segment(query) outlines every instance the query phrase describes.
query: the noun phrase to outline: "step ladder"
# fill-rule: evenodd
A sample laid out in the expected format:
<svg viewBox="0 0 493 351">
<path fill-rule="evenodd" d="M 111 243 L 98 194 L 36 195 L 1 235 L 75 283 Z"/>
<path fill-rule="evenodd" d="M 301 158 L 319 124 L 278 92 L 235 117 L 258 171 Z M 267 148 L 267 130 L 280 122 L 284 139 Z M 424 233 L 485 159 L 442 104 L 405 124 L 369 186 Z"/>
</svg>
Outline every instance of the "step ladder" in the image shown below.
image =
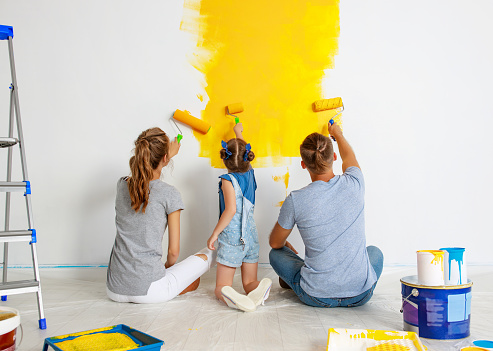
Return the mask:
<svg viewBox="0 0 493 351">
<path fill-rule="evenodd" d="M 39 318 L 39 329 L 46 329 L 46 321 L 44 314 L 42 299 L 40 278 L 37 259 L 36 246 L 37 240 L 33 222 L 31 199 L 31 187 L 28 176 L 21 121 L 21 116 L 19 106 L 18 89 L 16 77 L 12 42 L 13 38 L 13 27 L 9 26 L 0 25 L 0 40 L 6 40 L 8 44 L 10 63 L 11 76 L 12 82 L 10 86 L 10 101 L 9 134 L 7 137 L 0 137 L 0 148 L 6 148 L 8 152 L 7 164 L 7 177 L 6 181 L 0 181 L 0 192 L 6 192 L 5 221 L 5 230 L 0 232 L 0 242 L 4 242 L 3 269 L 3 278 L 0 284 L 0 293 L 2 302 L 7 300 L 7 295 L 27 293 L 31 293 L 35 292 L 37 295 Z M 10 242 L 28 242 L 31 247 L 34 275 L 34 279 L 9 282 L 7 278 L 8 262 L 8 246 Z M 27 210 L 28 230 L 10 230 L 10 201 L 12 192 L 24 192 Z M 12 181 L 12 152 L 15 145 L 19 145 L 23 177 L 24 181 Z M 14 137 L 14 124 L 16 124 L 17 130 L 17 137 Z"/>
</svg>

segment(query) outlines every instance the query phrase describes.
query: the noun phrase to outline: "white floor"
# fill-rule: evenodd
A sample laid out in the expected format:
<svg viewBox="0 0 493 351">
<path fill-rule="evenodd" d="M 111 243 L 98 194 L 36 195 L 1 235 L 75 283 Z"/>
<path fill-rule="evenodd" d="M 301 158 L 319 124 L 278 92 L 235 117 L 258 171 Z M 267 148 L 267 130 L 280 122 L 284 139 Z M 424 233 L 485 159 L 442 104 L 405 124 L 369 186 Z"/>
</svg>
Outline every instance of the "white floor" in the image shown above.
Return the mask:
<svg viewBox="0 0 493 351">
<path fill-rule="evenodd" d="M 214 270 L 204 275 L 198 290 L 179 297 L 167 303 L 152 305 L 120 304 L 108 300 L 105 293 L 106 268 L 46 268 L 41 270 L 41 275 L 47 325 L 47 330 L 38 330 L 38 314 L 35 294 L 11 295 L 6 302 L 0 304 L 20 309 L 24 338 L 18 350 L 42 350 L 44 338 L 119 324 L 125 324 L 165 341 L 164 350 L 326 350 L 328 329 L 332 327 L 360 329 L 402 330 L 401 297 L 400 277 L 416 274 L 416 267 L 385 267 L 372 299 L 366 306 L 354 308 L 321 309 L 309 307 L 300 303 L 292 291 L 281 289 L 278 284 L 277 277 L 270 267 L 261 267 L 259 271 L 259 277 L 270 277 L 275 282 L 266 306 L 260 306 L 255 313 L 242 313 L 222 305 L 213 296 L 215 274 Z M 451 341 L 422 340 L 429 350 L 457 350 L 472 343 L 476 339 L 493 339 L 493 266 L 469 266 L 468 270 L 469 278 L 474 282 L 472 303 L 471 336 L 466 339 Z M 24 269 L 10 269 L 9 280 L 30 279 L 29 271 Z M 236 274 L 234 287 L 240 289 L 240 276 Z"/>
</svg>

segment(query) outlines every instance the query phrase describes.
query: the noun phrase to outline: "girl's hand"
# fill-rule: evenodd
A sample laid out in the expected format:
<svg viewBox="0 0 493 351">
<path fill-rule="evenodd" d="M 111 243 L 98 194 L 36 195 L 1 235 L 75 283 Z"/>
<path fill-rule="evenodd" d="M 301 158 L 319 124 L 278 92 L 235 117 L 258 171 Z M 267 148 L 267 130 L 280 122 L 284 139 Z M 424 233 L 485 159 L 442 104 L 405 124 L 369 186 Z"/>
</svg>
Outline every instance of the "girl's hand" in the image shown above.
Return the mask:
<svg viewBox="0 0 493 351">
<path fill-rule="evenodd" d="M 242 123 L 238 123 L 234 126 L 233 130 L 235 133 L 237 139 L 243 139 L 242 132 L 243 132 L 243 128 Z"/>
<path fill-rule="evenodd" d="M 210 238 L 208 239 L 207 243 L 207 247 L 211 250 L 215 250 L 215 249 L 214 245 L 218 238 L 218 235 L 212 234 Z"/>
<path fill-rule="evenodd" d="M 177 155 L 182 144 L 178 143 L 176 136 L 173 141 L 170 142 L 168 154 L 168 159 L 170 159 L 176 155 Z"/>
</svg>

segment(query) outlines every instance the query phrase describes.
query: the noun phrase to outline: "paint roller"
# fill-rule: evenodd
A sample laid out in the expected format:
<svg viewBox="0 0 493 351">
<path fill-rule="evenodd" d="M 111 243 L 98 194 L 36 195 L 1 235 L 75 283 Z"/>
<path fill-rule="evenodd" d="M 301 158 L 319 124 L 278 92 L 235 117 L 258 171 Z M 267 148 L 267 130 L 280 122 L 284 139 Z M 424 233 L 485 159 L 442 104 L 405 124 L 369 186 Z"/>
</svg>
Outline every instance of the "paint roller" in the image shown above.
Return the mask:
<svg viewBox="0 0 493 351">
<path fill-rule="evenodd" d="M 339 111 L 330 119 L 329 123 L 332 125 L 334 122 L 334 118 L 336 117 L 344 111 L 344 107 L 341 96 L 336 98 L 318 100 L 314 102 L 312 106 L 314 112 L 319 112 L 329 110 L 334 110 L 339 109 Z M 334 137 L 331 138 L 335 141 Z"/>
<path fill-rule="evenodd" d="M 205 134 L 210 130 L 211 126 L 210 124 L 191 115 L 186 111 L 182 111 L 177 109 L 172 116 L 172 120 L 175 125 L 180 132 L 177 136 L 177 141 L 180 142 L 183 137 L 182 133 L 180 129 L 176 123 L 175 120 L 180 122 L 189 126 L 193 129 L 203 134 Z"/>
<path fill-rule="evenodd" d="M 235 124 L 238 124 L 239 122 L 239 118 L 235 115 L 233 114 L 238 113 L 240 113 L 244 111 L 244 108 L 242 103 L 235 103 L 227 106 L 227 114 L 232 116 L 235 117 Z"/>
</svg>

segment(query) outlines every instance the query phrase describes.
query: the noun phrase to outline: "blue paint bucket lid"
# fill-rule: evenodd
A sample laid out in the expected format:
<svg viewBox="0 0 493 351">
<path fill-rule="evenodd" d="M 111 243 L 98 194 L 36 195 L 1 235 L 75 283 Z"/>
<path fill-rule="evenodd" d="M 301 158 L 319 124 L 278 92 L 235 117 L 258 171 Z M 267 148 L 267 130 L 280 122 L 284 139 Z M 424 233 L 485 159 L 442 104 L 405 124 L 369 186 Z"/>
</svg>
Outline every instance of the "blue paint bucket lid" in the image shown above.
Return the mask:
<svg viewBox="0 0 493 351">
<path fill-rule="evenodd" d="M 455 247 L 452 247 L 448 248 L 440 248 L 440 250 L 445 250 L 449 252 L 453 252 L 455 253 L 460 252 L 464 252 L 465 250 L 465 248 Z"/>
<path fill-rule="evenodd" d="M 493 341 L 489 340 L 477 340 L 472 343 L 476 346 L 481 347 L 489 349 L 493 349 Z"/>
</svg>

